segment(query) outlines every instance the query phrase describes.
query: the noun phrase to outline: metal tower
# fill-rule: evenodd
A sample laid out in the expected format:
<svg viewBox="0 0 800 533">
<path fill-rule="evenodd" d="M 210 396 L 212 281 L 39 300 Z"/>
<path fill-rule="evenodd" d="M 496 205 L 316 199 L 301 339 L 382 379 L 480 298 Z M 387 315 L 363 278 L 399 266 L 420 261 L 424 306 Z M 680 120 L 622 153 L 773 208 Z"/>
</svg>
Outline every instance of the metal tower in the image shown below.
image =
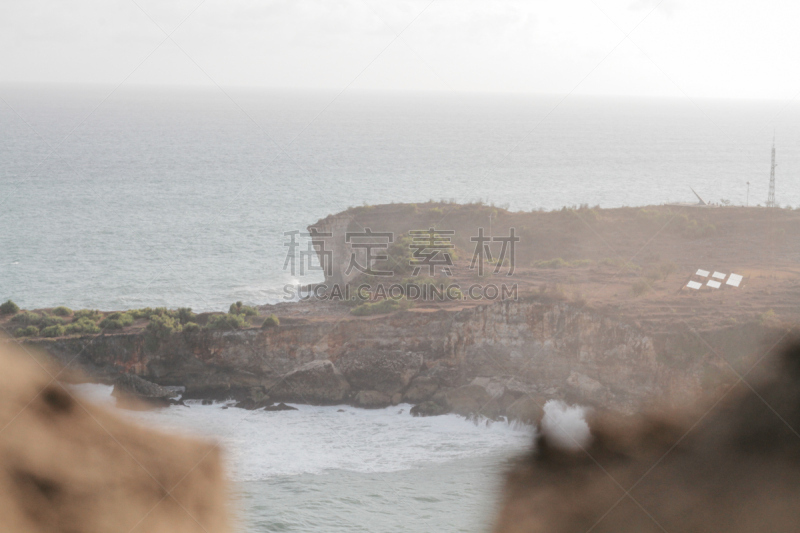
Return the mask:
<svg viewBox="0 0 800 533">
<path fill-rule="evenodd" d="M 775 143 L 775 139 L 773 135 L 773 142 L 771 154 L 771 165 L 770 180 L 768 198 L 766 205 L 768 207 L 776 207 L 775 196 L 775 176 L 776 160 Z"/>
</svg>

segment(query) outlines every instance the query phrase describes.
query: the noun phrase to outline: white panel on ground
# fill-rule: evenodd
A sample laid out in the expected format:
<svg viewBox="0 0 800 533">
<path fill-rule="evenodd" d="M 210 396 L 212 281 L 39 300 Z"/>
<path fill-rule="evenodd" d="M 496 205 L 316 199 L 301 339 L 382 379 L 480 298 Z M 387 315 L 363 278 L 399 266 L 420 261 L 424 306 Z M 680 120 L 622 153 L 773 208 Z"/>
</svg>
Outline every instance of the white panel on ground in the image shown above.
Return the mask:
<svg viewBox="0 0 800 533">
<path fill-rule="evenodd" d="M 687 283 L 687 287 L 691 288 L 696 290 L 701 288 L 702 286 L 702 284 L 698 282 L 694 281 L 690 281 Z"/>
<path fill-rule="evenodd" d="M 709 271 L 698 269 L 696 273 L 697 276 L 706 277 L 709 275 Z"/>
<path fill-rule="evenodd" d="M 717 289 L 719 289 L 721 285 L 721 283 L 717 281 L 711 280 L 710 279 L 707 283 L 708 286 Z"/>
<path fill-rule="evenodd" d="M 738 288 L 743 278 L 743 276 L 742 275 L 734 274 L 732 273 L 729 277 L 726 283 L 727 285 L 731 285 Z"/>
<path fill-rule="evenodd" d="M 712 275 L 712 277 L 722 280 L 724 280 L 726 276 L 726 274 L 720 272 L 716 272 L 716 270 Z"/>
</svg>

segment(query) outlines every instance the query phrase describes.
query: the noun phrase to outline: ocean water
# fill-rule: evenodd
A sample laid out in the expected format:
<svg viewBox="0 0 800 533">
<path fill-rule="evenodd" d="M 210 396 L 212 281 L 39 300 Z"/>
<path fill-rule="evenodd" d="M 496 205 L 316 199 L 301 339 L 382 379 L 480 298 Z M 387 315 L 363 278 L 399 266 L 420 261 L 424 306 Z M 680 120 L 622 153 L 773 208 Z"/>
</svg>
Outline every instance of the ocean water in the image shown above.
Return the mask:
<svg viewBox="0 0 800 533">
<path fill-rule="evenodd" d="M 297 279 L 284 269 L 285 234 L 354 205 L 430 200 L 486 201 L 515 210 L 548 209 L 585 203 L 608 207 L 694 200 L 690 186 L 708 200 L 741 203 L 757 204 L 766 201 L 773 131 L 778 149 L 777 200 L 783 205 L 800 205 L 800 104 L 790 102 L 651 100 L 524 95 L 322 93 L 267 91 L 38 86 L 0 86 L 0 301 L 11 298 L 24 308 L 58 306 L 112 310 L 147 306 L 192 307 L 197 311 L 226 310 L 233 300 L 255 305 L 281 300 L 285 283 L 319 281 L 314 274 Z M 149 424 L 222 439 L 242 510 L 242 530 L 257 532 L 417 531 L 478 532 L 487 529 L 504 461 L 530 444 L 531 432 L 502 424 L 478 425 L 452 415 L 419 420 L 408 415 L 408 405 L 373 411 L 303 406 L 298 411 L 269 413 L 196 405 L 132 414 Z M 108 403 L 108 387 L 88 386 L 83 392 Z"/>
<path fill-rule="evenodd" d="M 427 531 L 476 533 L 489 530 L 498 499 L 501 476 L 507 460 L 526 450 L 532 441 L 532 429 L 500 423 L 476 423 L 454 415 L 425 418 L 410 417 L 407 404 L 376 410 L 364 410 L 346 406 L 298 406 L 298 411 L 271 412 L 224 409 L 222 403 L 204 406 L 191 400 L 188 407 L 177 406 L 145 412 L 118 411 L 123 415 L 154 427 L 215 440 L 223 447 L 240 515 L 239 530 L 251 532 L 423 532 Z M 74 387 L 79 396 L 114 409 L 110 386 L 85 384 Z"/>
<path fill-rule="evenodd" d="M 792 102 L 653 100 L 523 95 L 395 94 L 299 92 L 140 88 L 32 86 L 0 86 L 0 301 L 10 297 L 25 308 L 63 305 L 111 310 L 147 306 L 188 306 L 198 310 L 225 310 L 233 300 L 256 304 L 280 301 L 285 283 L 319 281 L 317 272 L 298 279 L 283 269 L 286 250 L 284 232 L 302 229 L 320 218 L 354 205 L 450 199 L 463 202 L 481 199 L 519 211 L 585 203 L 607 207 L 694 200 L 690 186 L 708 200 L 745 204 L 749 180 L 751 205 L 766 201 L 773 131 L 778 149 L 777 199 L 782 205 L 800 205 L 800 104 Z"/>
</svg>

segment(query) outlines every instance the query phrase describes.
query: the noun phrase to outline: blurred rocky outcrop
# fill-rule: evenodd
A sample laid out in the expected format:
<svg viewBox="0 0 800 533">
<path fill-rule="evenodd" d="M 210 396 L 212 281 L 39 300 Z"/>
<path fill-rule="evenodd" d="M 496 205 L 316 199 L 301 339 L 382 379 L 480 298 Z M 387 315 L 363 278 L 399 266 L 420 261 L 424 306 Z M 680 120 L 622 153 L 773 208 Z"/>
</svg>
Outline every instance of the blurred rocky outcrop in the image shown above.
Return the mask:
<svg viewBox="0 0 800 533">
<path fill-rule="evenodd" d="M 74 395 L 68 387 L 55 380 L 60 371 L 27 347 L 25 353 L 13 349 L 13 342 L 0 339 L 0 463 L 0 520 L 4 532 L 16 533 L 82 531 L 128 533 L 135 530 L 157 533 L 218 533 L 230 531 L 227 507 L 228 495 L 218 447 L 212 444 L 165 434 L 140 427 Z M 154 393 L 158 391 L 135 380 L 125 380 L 134 391 Z"/>
</svg>

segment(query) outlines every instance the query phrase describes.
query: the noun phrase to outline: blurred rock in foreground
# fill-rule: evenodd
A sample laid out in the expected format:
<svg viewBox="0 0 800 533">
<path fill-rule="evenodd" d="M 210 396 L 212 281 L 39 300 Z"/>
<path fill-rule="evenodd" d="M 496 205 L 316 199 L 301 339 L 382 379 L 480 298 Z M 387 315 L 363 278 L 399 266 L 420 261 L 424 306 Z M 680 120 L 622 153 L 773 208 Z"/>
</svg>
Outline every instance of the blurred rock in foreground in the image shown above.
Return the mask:
<svg viewBox="0 0 800 533">
<path fill-rule="evenodd" d="M 143 428 L 76 397 L 56 380 L 59 370 L 49 365 L 36 353 L 22 351 L 11 342 L 0 338 L 0 516 L 5 532 L 177 532 L 217 533 L 229 531 L 227 488 L 218 448 L 212 444 L 164 434 Z"/>
<path fill-rule="evenodd" d="M 753 365 L 740 371 L 741 380 L 714 401 L 690 410 L 653 412 L 625 418 L 618 415 L 599 414 L 587 416 L 588 430 L 581 438 L 565 439 L 558 432 L 578 428 L 575 418 L 541 424 L 532 453 L 518 462 L 508 476 L 495 533 L 555 533 L 585 531 L 600 533 L 728 532 L 733 533 L 764 531 L 786 533 L 798 531 L 800 517 L 800 343 L 786 346 L 779 357 L 767 346 Z"/>
</svg>

